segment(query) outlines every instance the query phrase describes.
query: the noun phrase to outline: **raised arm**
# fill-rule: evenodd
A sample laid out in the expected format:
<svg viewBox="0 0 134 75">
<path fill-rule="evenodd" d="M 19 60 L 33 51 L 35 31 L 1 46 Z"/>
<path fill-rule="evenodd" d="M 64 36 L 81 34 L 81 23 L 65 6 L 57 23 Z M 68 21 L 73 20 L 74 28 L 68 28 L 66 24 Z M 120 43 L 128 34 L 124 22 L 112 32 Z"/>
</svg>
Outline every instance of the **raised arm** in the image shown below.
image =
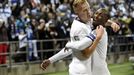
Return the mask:
<svg viewBox="0 0 134 75">
<path fill-rule="evenodd" d="M 120 29 L 120 24 L 111 20 L 108 20 L 106 24 L 106 26 L 111 26 L 111 27 L 115 33 L 116 32 Z"/>
</svg>

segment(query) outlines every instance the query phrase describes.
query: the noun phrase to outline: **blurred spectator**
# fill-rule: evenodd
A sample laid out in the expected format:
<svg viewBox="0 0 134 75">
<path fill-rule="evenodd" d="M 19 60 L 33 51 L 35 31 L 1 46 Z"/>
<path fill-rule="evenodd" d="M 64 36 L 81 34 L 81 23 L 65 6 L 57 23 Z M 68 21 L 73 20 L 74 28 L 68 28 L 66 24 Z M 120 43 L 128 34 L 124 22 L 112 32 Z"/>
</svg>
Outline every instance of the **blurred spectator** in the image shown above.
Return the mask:
<svg viewBox="0 0 134 75">
<path fill-rule="evenodd" d="M 27 27 L 26 26 L 26 31 L 28 43 L 28 47 L 29 55 L 29 60 L 34 60 L 38 59 L 38 55 L 37 50 L 36 40 L 34 40 L 34 34 L 32 28 L 32 27 L 29 23 Z"/>
<path fill-rule="evenodd" d="M 25 29 L 27 36 L 28 45 L 28 49 L 29 53 L 28 51 L 29 55 L 28 53 L 29 59 L 30 60 L 32 60 L 33 52 L 33 48 L 34 50 L 33 45 L 33 41 L 32 43 L 33 38 L 33 34 L 32 27 L 29 25 L 27 25 L 26 30 Z"/>
<path fill-rule="evenodd" d="M 63 1 L 56 10 L 58 15 L 59 20 L 62 20 L 60 21 L 70 18 L 71 14 L 71 8 L 69 4 L 68 5 L 69 1 L 67 0 L 63 0 Z"/>
<path fill-rule="evenodd" d="M 59 20 L 57 20 L 57 16 L 56 13 L 52 12 L 48 12 L 48 22 L 46 24 L 46 28 L 48 28 L 50 24 L 52 24 L 56 26 L 60 24 Z"/>
<path fill-rule="evenodd" d="M 56 28 L 55 28 L 58 34 L 58 39 L 66 39 L 70 37 L 70 34 L 69 36 L 71 27 L 70 25 L 71 25 L 68 19 L 64 20 L 66 21 L 62 21 L 64 22 L 56 26 Z M 59 48 L 63 48 L 65 46 L 66 42 L 67 41 L 58 41 L 59 47 Z"/>
<path fill-rule="evenodd" d="M 0 19 L 0 43 L 1 41 L 0 46 L 0 64 L 6 64 L 6 54 L 3 53 L 7 53 L 8 45 L 7 43 L 8 39 L 7 28 L 5 26 L 4 20 L 2 19 Z"/>
<path fill-rule="evenodd" d="M 27 37 L 23 29 L 20 30 L 19 39 L 19 48 L 16 52 L 16 53 L 13 57 L 14 61 L 17 62 L 25 62 L 26 61 L 27 53 L 26 54 L 27 50 L 26 52 L 27 48 Z"/>
<path fill-rule="evenodd" d="M 42 4 L 41 3 L 40 14 L 40 18 L 42 18 L 46 21 L 48 21 L 48 9 L 46 5 Z"/>
<path fill-rule="evenodd" d="M 15 42 L 18 41 L 18 35 L 17 30 L 17 26 L 15 22 L 16 20 L 14 16 L 10 16 L 8 19 L 8 33 L 9 41 L 12 42 L 8 44 L 10 44 L 10 49 L 9 47 L 10 51 L 14 52 L 18 50 L 16 49 L 20 48 L 18 47 L 18 43 Z"/>
<path fill-rule="evenodd" d="M 12 10 L 12 14 L 14 17 L 18 17 L 20 12 L 21 8 L 19 0 L 9 0 L 9 4 Z"/>
<path fill-rule="evenodd" d="M 37 20 L 34 18 L 32 20 L 31 18 L 30 24 L 32 28 L 34 34 L 33 35 L 33 39 L 35 40 L 39 39 L 38 30 L 38 25 L 39 25 Z"/>
<path fill-rule="evenodd" d="M 5 22 L 5 24 L 7 24 L 7 20 L 9 16 L 10 17 L 12 13 L 11 8 L 7 3 L 6 5 L 2 6 L 0 6 L 0 16 Z M 6 27 L 8 27 L 7 25 Z"/>
<path fill-rule="evenodd" d="M 26 26 L 26 24 L 30 21 L 29 16 L 24 9 L 20 11 L 20 15 L 16 20 L 17 29 L 17 33 L 20 33 L 20 30 L 25 30 Z"/>
<path fill-rule="evenodd" d="M 52 8 L 54 11 L 55 13 L 55 9 L 60 5 L 60 0 L 50 0 L 50 2 L 52 6 Z"/>
<path fill-rule="evenodd" d="M 44 19 L 40 19 L 39 22 L 40 23 L 38 27 L 38 35 L 39 35 L 39 40 L 46 40 L 46 41 L 40 42 L 40 47 L 42 47 L 41 50 L 53 49 L 55 47 L 53 46 L 53 41 L 50 41 L 50 38 L 52 40 L 52 38 L 54 38 L 55 36 L 52 36 L 53 35 L 53 32 L 50 32 L 51 31 L 51 29 L 48 29 L 48 27 L 46 27 L 46 24 Z M 47 53 L 47 52 L 44 52 L 43 56 L 45 59 L 46 57 L 53 55 L 53 53 Z M 40 56 L 41 54 L 38 55 Z M 47 41 L 48 40 L 48 41 Z M 43 47 L 42 46 L 43 46 Z"/>
<path fill-rule="evenodd" d="M 10 16 L 8 19 L 8 27 L 9 31 L 8 29 L 9 34 L 8 32 L 9 36 L 9 41 L 18 41 L 18 40 L 17 27 L 15 23 L 16 20 L 14 16 Z"/>
<path fill-rule="evenodd" d="M 32 8 L 36 8 L 40 3 L 40 0 L 30 0 L 30 2 L 32 6 Z"/>
</svg>

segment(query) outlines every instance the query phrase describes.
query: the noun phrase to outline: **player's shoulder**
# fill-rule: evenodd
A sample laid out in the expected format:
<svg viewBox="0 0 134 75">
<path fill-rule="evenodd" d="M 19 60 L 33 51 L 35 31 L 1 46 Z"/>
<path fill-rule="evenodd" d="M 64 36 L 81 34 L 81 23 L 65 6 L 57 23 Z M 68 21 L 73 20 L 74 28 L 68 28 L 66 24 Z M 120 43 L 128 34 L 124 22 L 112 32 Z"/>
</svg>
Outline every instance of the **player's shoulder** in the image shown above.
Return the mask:
<svg viewBox="0 0 134 75">
<path fill-rule="evenodd" d="M 74 20 L 72 24 L 73 28 L 74 26 L 77 27 L 84 27 L 82 26 L 86 25 L 79 20 L 75 19 Z"/>
</svg>

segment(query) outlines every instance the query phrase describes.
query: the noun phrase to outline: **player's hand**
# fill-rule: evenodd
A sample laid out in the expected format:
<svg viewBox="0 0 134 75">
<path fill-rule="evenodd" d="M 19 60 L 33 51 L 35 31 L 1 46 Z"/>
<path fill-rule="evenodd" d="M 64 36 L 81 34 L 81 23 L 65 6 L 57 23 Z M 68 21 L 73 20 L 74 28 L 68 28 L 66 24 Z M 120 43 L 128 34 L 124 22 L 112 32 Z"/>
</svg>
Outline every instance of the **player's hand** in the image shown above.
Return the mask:
<svg viewBox="0 0 134 75">
<path fill-rule="evenodd" d="M 40 66 L 41 66 L 41 69 L 45 70 L 51 63 L 49 59 L 47 59 L 43 61 Z"/>
<path fill-rule="evenodd" d="M 96 31 L 96 39 L 100 40 L 104 32 L 104 27 L 102 25 L 98 25 L 100 26 L 97 26 Z"/>
<path fill-rule="evenodd" d="M 111 26 L 114 32 L 116 32 L 120 29 L 120 25 L 119 25 L 113 21 L 109 20 L 107 21 L 111 23 Z"/>
</svg>

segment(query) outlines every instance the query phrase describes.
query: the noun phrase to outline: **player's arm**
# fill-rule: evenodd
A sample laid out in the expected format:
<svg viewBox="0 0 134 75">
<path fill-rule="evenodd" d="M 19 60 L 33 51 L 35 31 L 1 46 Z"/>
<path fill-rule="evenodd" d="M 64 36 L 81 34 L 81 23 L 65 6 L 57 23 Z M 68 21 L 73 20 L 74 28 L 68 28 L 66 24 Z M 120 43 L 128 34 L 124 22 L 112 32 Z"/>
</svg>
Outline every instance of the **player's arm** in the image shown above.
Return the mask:
<svg viewBox="0 0 134 75">
<path fill-rule="evenodd" d="M 89 35 L 78 41 L 72 42 L 68 42 L 65 47 L 69 49 L 76 50 L 76 51 L 80 51 L 90 46 L 96 37 L 97 36 L 92 33 L 89 34 Z"/>
<path fill-rule="evenodd" d="M 96 35 L 96 39 L 94 40 L 92 45 L 84 50 L 82 51 L 84 57 L 88 58 L 94 51 L 97 46 L 104 32 L 104 29 L 103 26 L 99 26 L 100 27 L 100 29 L 98 28 L 98 25 L 96 29 L 96 33 L 98 34 Z M 98 29 L 99 29 L 99 30 Z"/>
<path fill-rule="evenodd" d="M 79 41 L 72 42 L 68 42 L 65 47 L 71 49 L 78 51 L 81 51 L 87 48 L 92 44 L 94 40 L 102 37 L 98 37 L 96 39 L 96 35 L 97 34 L 98 36 L 98 34 L 102 35 L 104 34 L 100 34 L 100 33 L 102 29 L 101 28 L 97 28 L 99 29 L 95 29 L 99 31 L 97 32 L 95 32 L 97 33 L 95 35 L 93 31 L 93 33 L 89 33 L 91 34 L 87 36 L 86 37 Z M 102 26 L 101 25 L 101 27 L 102 27 Z"/>
<path fill-rule="evenodd" d="M 85 49 L 85 50 L 82 51 L 84 57 L 88 58 L 94 51 L 97 46 L 99 42 L 99 39 L 95 39 L 91 46 L 90 47 Z"/>
<path fill-rule="evenodd" d="M 41 66 L 41 67 L 44 71 L 49 65 L 53 63 L 66 57 L 72 54 L 72 50 L 70 48 L 68 51 L 64 52 L 64 48 L 56 54 L 51 57 L 48 59 L 43 60 L 43 61 L 40 66 Z"/>
<path fill-rule="evenodd" d="M 117 32 L 120 28 L 120 24 L 111 20 L 108 20 L 106 24 L 106 26 L 111 26 L 114 32 Z"/>
</svg>

